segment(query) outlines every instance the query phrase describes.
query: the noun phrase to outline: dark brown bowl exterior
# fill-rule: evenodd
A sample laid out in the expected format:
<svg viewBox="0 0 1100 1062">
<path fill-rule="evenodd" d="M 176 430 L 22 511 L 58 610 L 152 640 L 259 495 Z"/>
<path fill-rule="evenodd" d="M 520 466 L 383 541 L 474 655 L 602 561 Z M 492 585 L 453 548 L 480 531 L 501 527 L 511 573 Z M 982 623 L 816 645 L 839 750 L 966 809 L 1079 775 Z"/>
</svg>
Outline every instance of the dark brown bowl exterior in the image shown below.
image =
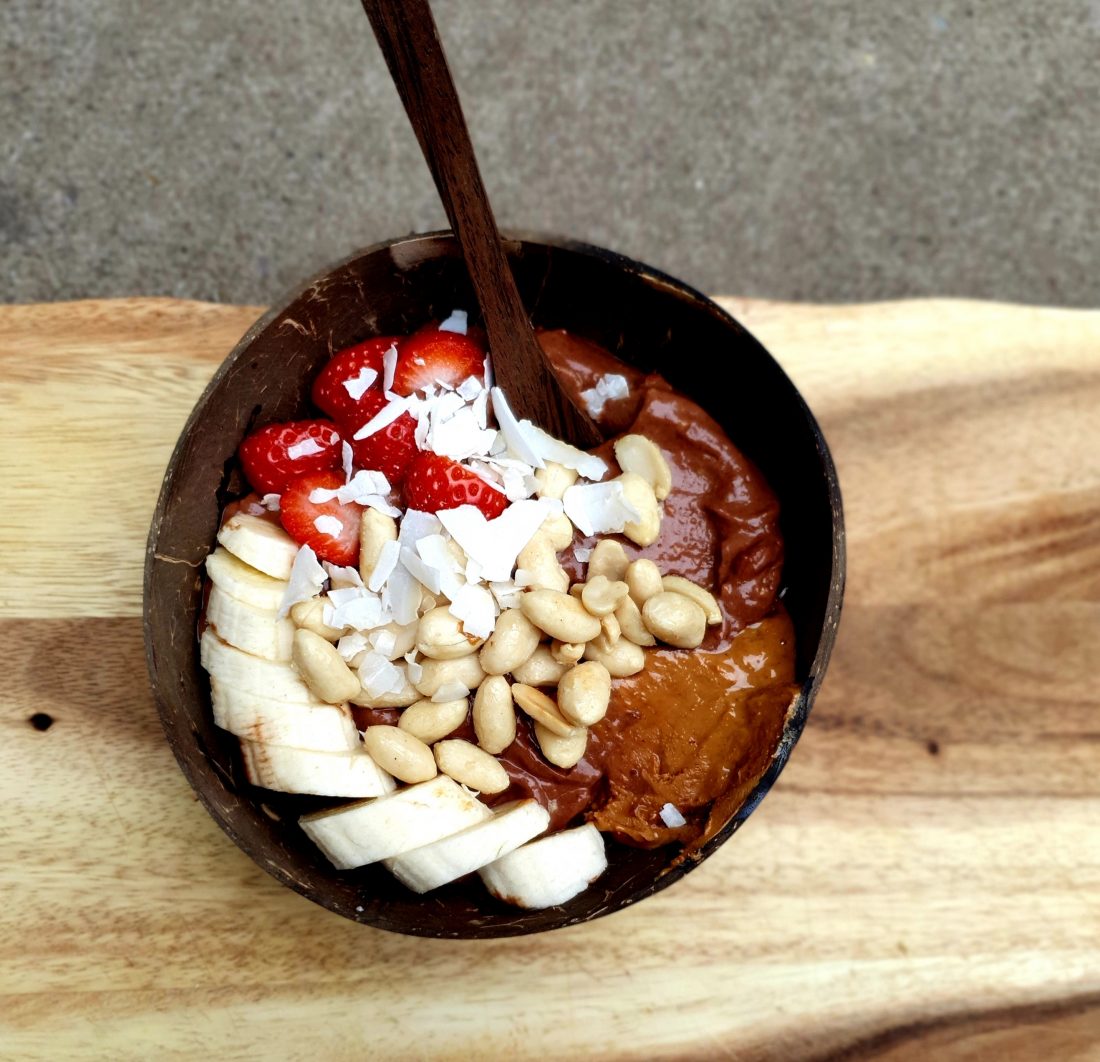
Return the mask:
<svg viewBox="0 0 1100 1062">
<path fill-rule="evenodd" d="M 801 732 L 824 673 L 839 622 L 845 566 L 841 500 L 835 469 L 820 429 L 792 383 L 758 342 L 715 303 L 681 283 L 635 261 L 590 245 L 541 237 L 506 237 L 507 250 L 525 303 L 537 327 L 565 328 L 601 344 L 630 364 L 658 371 L 717 418 L 736 445 L 760 467 L 780 499 L 786 547 L 784 602 L 795 622 L 800 697 L 788 719 L 779 751 L 746 802 L 696 859 L 673 866 L 677 847 L 646 851 L 608 842 L 609 869 L 593 886 L 562 907 L 526 913 L 494 901 L 475 877 L 418 898 L 378 866 L 337 873 L 295 824 L 303 810 L 335 803 L 317 798 L 292 797 L 252 788 L 245 781 L 235 738 L 214 726 L 195 640 L 205 557 L 213 545 L 222 505 L 241 490 L 234 454 L 240 441 L 255 425 L 294 417 L 306 404 L 310 380 L 332 352 L 370 335 L 406 333 L 458 306 L 474 306 L 458 247 L 449 233 L 392 240 L 358 253 L 310 282 L 252 326 L 216 373 L 183 430 L 170 461 L 150 531 L 145 572 L 145 637 L 151 683 L 166 734 L 184 773 L 220 827 L 263 869 L 312 900 L 350 919 L 392 931 L 435 937 L 491 937 L 524 934 L 575 924 L 627 907 L 678 880 L 737 831 L 774 782 Z M 737 394 L 755 396 L 752 402 L 728 400 Z"/>
</svg>

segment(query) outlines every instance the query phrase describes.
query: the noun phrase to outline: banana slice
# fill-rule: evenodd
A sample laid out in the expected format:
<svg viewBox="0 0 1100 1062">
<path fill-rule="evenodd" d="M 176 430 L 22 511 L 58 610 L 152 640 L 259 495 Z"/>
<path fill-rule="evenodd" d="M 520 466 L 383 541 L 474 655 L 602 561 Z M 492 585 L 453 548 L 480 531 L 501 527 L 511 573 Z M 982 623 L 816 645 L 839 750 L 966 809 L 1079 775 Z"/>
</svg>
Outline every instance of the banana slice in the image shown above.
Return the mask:
<svg viewBox="0 0 1100 1062">
<path fill-rule="evenodd" d="M 479 874 L 489 891 L 501 901 L 524 908 L 538 909 L 562 904 L 581 892 L 607 868 L 603 837 L 592 824 L 586 825 L 549 836 L 525 845 L 480 869 Z"/>
<path fill-rule="evenodd" d="M 267 701 L 289 704 L 302 704 L 307 705 L 320 703 L 289 663 L 266 660 L 231 646 L 217 636 L 215 631 L 208 627 L 203 633 L 200 642 L 200 662 L 210 675 L 225 687 L 231 687 L 258 695 Z"/>
<path fill-rule="evenodd" d="M 379 797 L 395 791 L 396 785 L 392 777 L 378 766 L 365 750 L 359 748 L 351 752 L 321 752 L 307 749 L 265 744 L 242 738 L 240 742 L 246 774 L 251 784 L 280 792 L 340 797 Z"/>
<path fill-rule="evenodd" d="M 219 547 L 206 558 L 206 570 L 214 586 L 241 602 L 259 609 L 276 612 L 280 609 L 288 584 L 263 573 L 239 560 L 224 548 Z"/>
<path fill-rule="evenodd" d="M 276 579 L 288 580 L 299 547 L 281 527 L 265 519 L 240 512 L 229 519 L 219 530 L 217 540 L 228 551 L 246 564 Z"/>
<path fill-rule="evenodd" d="M 275 610 L 262 610 L 238 600 L 214 585 L 209 595 L 206 612 L 206 621 L 223 641 L 252 655 L 275 661 L 290 661 L 295 626 L 287 617 L 280 619 Z"/>
<path fill-rule="evenodd" d="M 331 705 L 320 702 L 308 703 L 281 703 L 267 698 L 261 693 L 243 690 L 212 677 L 210 681 L 213 715 L 216 725 L 243 739 L 266 744 L 322 752 L 348 753 L 358 751 L 361 747 L 354 721 L 346 705 Z"/>
<path fill-rule="evenodd" d="M 534 800 L 521 800 L 498 807 L 488 820 L 429 844 L 384 861 L 385 865 L 404 885 L 418 893 L 424 893 L 475 871 L 544 832 L 549 824 L 549 813 Z"/>
<path fill-rule="evenodd" d="M 434 779 L 402 789 L 387 796 L 305 816 L 299 820 L 302 828 L 337 869 L 350 869 L 392 857 L 433 842 L 489 818 L 492 814 L 489 808 L 448 777 L 441 774 Z"/>
</svg>

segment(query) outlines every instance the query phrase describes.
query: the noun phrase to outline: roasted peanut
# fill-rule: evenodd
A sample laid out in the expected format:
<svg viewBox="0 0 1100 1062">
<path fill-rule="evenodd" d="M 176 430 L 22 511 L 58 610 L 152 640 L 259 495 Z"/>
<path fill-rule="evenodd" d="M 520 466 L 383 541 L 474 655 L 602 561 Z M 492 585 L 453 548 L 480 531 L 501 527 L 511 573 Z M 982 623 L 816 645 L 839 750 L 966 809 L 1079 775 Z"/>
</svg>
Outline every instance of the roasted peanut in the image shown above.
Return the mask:
<svg viewBox="0 0 1100 1062">
<path fill-rule="evenodd" d="M 638 434 L 629 434 L 618 439 L 614 445 L 615 458 L 623 472 L 637 473 L 651 486 L 657 500 L 662 501 L 667 497 L 671 489 L 671 473 L 668 463 L 659 447 L 648 438 Z"/>
<path fill-rule="evenodd" d="M 562 676 L 572 665 L 559 663 L 553 656 L 549 647 L 540 644 L 527 660 L 512 671 L 513 678 L 518 682 L 533 686 L 556 686 Z"/>
<path fill-rule="evenodd" d="M 537 483 L 536 494 L 541 498 L 561 499 L 566 489 L 574 484 L 578 477 L 578 472 L 555 462 L 546 462 L 544 468 L 536 470 L 535 477 Z"/>
<path fill-rule="evenodd" d="M 702 607 L 689 598 L 677 593 L 663 591 L 650 597 L 642 608 L 642 617 L 646 627 L 659 640 L 678 648 L 695 648 L 701 644 L 706 630 L 706 615 Z"/>
<path fill-rule="evenodd" d="M 574 536 L 574 527 L 568 516 L 563 512 L 558 513 L 552 513 L 545 518 L 539 530 L 548 540 L 552 548 L 556 551 L 564 550 L 572 544 Z"/>
<path fill-rule="evenodd" d="M 417 648 L 422 655 L 437 660 L 446 660 L 458 658 L 473 653 L 482 645 L 484 640 L 464 633 L 461 621 L 450 612 L 449 607 L 439 606 L 426 613 L 419 621 L 417 633 Z"/>
<path fill-rule="evenodd" d="M 590 641 L 585 647 L 585 658 L 603 664 L 612 676 L 618 678 L 631 676 L 643 670 L 645 663 L 645 654 L 642 648 L 626 638 L 620 638 L 614 646 L 609 648 L 600 644 L 601 639 Z"/>
<path fill-rule="evenodd" d="M 419 700 L 402 712 L 397 726 L 402 730 L 411 734 L 429 746 L 452 733 L 466 720 L 469 705 L 466 697 L 452 701 L 436 702 L 429 700 Z"/>
<path fill-rule="evenodd" d="M 327 641 L 332 642 L 339 640 L 343 633 L 343 629 L 331 627 L 323 622 L 323 613 L 328 598 L 322 597 L 315 597 L 304 601 L 299 601 L 290 608 L 289 617 L 297 628 L 309 630 L 315 633 Z"/>
<path fill-rule="evenodd" d="M 584 583 L 574 583 L 569 588 L 569 594 L 578 600 L 582 600 L 583 591 L 586 584 Z"/>
<path fill-rule="evenodd" d="M 431 749 L 412 734 L 393 726 L 385 725 L 369 726 L 363 733 L 363 742 L 365 749 L 377 765 L 401 781 L 411 784 L 428 780 L 436 776 L 436 763 Z"/>
<path fill-rule="evenodd" d="M 331 703 L 342 703 L 358 693 L 361 687 L 357 675 L 350 670 L 333 645 L 311 630 L 299 629 L 294 632 L 292 647 L 292 659 L 307 686 L 323 701 Z"/>
<path fill-rule="evenodd" d="M 573 725 L 561 714 L 554 700 L 541 691 L 528 685 L 516 683 L 511 689 L 515 703 L 530 717 L 561 737 L 568 737 Z"/>
<path fill-rule="evenodd" d="M 541 636 L 539 631 L 523 613 L 520 609 L 507 609 L 498 617 L 495 628 L 479 654 L 480 663 L 485 672 L 492 675 L 501 675 L 512 672 L 531 656 L 539 644 Z"/>
<path fill-rule="evenodd" d="M 474 698 L 473 711 L 473 723 L 478 742 L 485 751 L 495 755 L 501 753 L 515 741 L 517 727 L 511 689 L 507 680 L 501 675 L 490 675 L 481 683 Z"/>
<path fill-rule="evenodd" d="M 565 592 L 569 585 L 569 577 L 561 565 L 548 535 L 540 528 L 520 552 L 517 558 L 517 568 L 526 573 L 529 587 Z"/>
<path fill-rule="evenodd" d="M 563 769 L 573 768 L 583 756 L 587 746 L 588 730 L 583 727 L 575 727 L 568 736 L 560 736 L 536 721 L 534 725 L 535 736 L 543 755 L 548 762 Z"/>
<path fill-rule="evenodd" d="M 625 580 L 629 589 L 630 596 L 640 608 L 644 605 L 645 601 L 654 594 L 662 591 L 663 587 L 660 570 L 654 562 L 645 558 L 641 558 L 629 563 L 625 575 Z"/>
<path fill-rule="evenodd" d="M 614 614 L 620 625 L 621 635 L 640 646 L 652 646 L 656 644 L 656 640 L 644 625 L 640 608 L 629 595 L 620 602 Z"/>
<path fill-rule="evenodd" d="M 625 581 L 609 581 L 606 576 L 597 575 L 588 579 L 581 594 L 581 601 L 587 611 L 594 616 L 601 617 L 611 614 L 621 600 L 629 594 L 629 589 Z"/>
<path fill-rule="evenodd" d="M 550 646 L 550 654 L 559 664 L 570 665 L 577 663 L 583 657 L 584 643 L 569 643 L 553 640 Z"/>
<path fill-rule="evenodd" d="M 640 514 L 638 520 L 626 523 L 622 534 L 639 546 L 646 547 L 656 542 L 660 534 L 662 512 L 651 485 L 638 474 L 631 472 L 624 472 L 617 479 L 622 485 L 626 501 Z"/>
<path fill-rule="evenodd" d="M 576 724 L 588 727 L 594 725 L 604 718 L 608 709 L 611 690 L 611 675 L 607 668 L 599 661 L 591 660 L 580 664 L 568 671 L 559 682 L 557 702 L 559 710 L 566 719 Z"/>
<path fill-rule="evenodd" d="M 621 628 L 619 622 L 613 613 L 601 617 L 601 632 L 600 637 L 605 647 L 610 648 L 616 644 L 621 636 Z"/>
<path fill-rule="evenodd" d="M 435 760 L 439 770 L 461 784 L 484 793 L 501 792 L 509 786 L 509 778 L 503 766 L 491 755 L 469 742 L 461 739 L 448 739 L 434 745 Z"/>
<path fill-rule="evenodd" d="M 621 543 L 613 539 L 601 539 L 597 543 L 589 560 L 587 571 L 587 578 L 592 579 L 599 575 L 603 575 L 612 582 L 624 579 L 630 559 Z"/>
<path fill-rule="evenodd" d="M 565 593 L 539 589 L 526 592 L 521 596 L 520 605 L 525 616 L 537 627 L 553 638 L 570 642 L 586 642 L 597 636 L 600 630 L 599 620 L 587 612 L 580 601 Z"/>
<path fill-rule="evenodd" d="M 680 576 L 671 575 L 663 577 L 662 581 L 663 589 L 668 592 L 678 593 L 690 599 L 701 607 L 706 615 L 707 626 L 721 624 L 723 620 L 721 609 L 714 595 L 703 587 L 699 586 Z"/>
<path fill-rule="evenodd" d="M 370 638 L 374 638 L 378 643 L 373 649 L 391 661 L 395 661 L 404 656 L 415 647 L 418 627 L 418 622 L 403 625 L 392 622 L 380 628 L 376 628 L 370 632 Z M 393 640 L 391 645 L 389 639 L 386 635 L 392 635 Z"/>
<path fill-rule="evenodd" d="M 431 698 L 442 688 L 450 683 L 459 683 L 468 690 L 477 689 L 485 675 L 476 655 L 467 656 L 446 660 L 427 659 L 422 664 L 421 678 L 413 684 L 423 697 Z"/>
<path fill-rule="evenodd" d="M 398 536 L 397 526 L 394 518 L 371 508 L 365 508 L 361 514 L 359 536 L 360 547 L 359 558 L 359 571 L 364 583 L 368 583 L 386 542 L 396 540 Z"/>
</svg>

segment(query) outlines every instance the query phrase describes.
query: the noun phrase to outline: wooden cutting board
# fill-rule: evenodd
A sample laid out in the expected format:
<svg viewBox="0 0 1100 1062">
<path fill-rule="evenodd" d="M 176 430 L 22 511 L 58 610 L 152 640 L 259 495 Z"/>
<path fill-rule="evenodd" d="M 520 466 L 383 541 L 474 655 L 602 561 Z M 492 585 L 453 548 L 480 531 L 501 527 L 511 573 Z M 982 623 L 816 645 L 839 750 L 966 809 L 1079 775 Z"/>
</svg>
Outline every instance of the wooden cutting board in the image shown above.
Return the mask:
<svg viewBox="0 0 1100 1062">
<path fill-rule="evenodd" d="M 345 922 L 278 885 L 231 844 L 199 805 L 168 751 L 147 689 L 140 619 L 142 548 L 162 473 L 185 416 L 216 366 L 259 309 L 150 299 L 0 308 L 0 657 L 9 692 L 0 701 L 0 1058 L 300 1058 L 885 1060 L 1100 1059 L 1100 324 L 1100 313 L 937 301 L 827 308 L 725 300 L 784 364 L 819 416 L 839 465 L 849 524 L 850 585 L 834 663 L 802 740 L 778 785 L 735 840 L 680 884 L 638 906 L 591 924 L 538 937 L 475 943 L 402 938 Z"/>
</svg>

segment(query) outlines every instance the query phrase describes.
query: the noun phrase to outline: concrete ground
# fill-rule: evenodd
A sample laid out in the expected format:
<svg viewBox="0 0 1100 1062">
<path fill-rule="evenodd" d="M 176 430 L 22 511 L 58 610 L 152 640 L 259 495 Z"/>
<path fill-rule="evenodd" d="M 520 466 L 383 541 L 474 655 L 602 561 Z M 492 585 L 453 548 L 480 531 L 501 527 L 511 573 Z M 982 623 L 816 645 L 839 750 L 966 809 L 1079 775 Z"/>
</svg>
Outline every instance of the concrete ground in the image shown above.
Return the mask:
<svg viewBox="0 0 1100 1062">
<path fill-rule="evenodd" d="M 1069 305 L 1100 305 L 1100 0 L 814 0 L 435 0 L 435 8 L 501 225 L 572 235 L 632 254 L 709 291 L 810 300 L 866 300 L 910 295 L 951 294 Z M 148 293 L 262 303 L 335 258 L 381 238 L 445 225 L 428 175 L 357 0 L 305 0 L 165 3 L 152 0 L 5 0 L 0 24 L 0 302 Z"/>
</svg>

